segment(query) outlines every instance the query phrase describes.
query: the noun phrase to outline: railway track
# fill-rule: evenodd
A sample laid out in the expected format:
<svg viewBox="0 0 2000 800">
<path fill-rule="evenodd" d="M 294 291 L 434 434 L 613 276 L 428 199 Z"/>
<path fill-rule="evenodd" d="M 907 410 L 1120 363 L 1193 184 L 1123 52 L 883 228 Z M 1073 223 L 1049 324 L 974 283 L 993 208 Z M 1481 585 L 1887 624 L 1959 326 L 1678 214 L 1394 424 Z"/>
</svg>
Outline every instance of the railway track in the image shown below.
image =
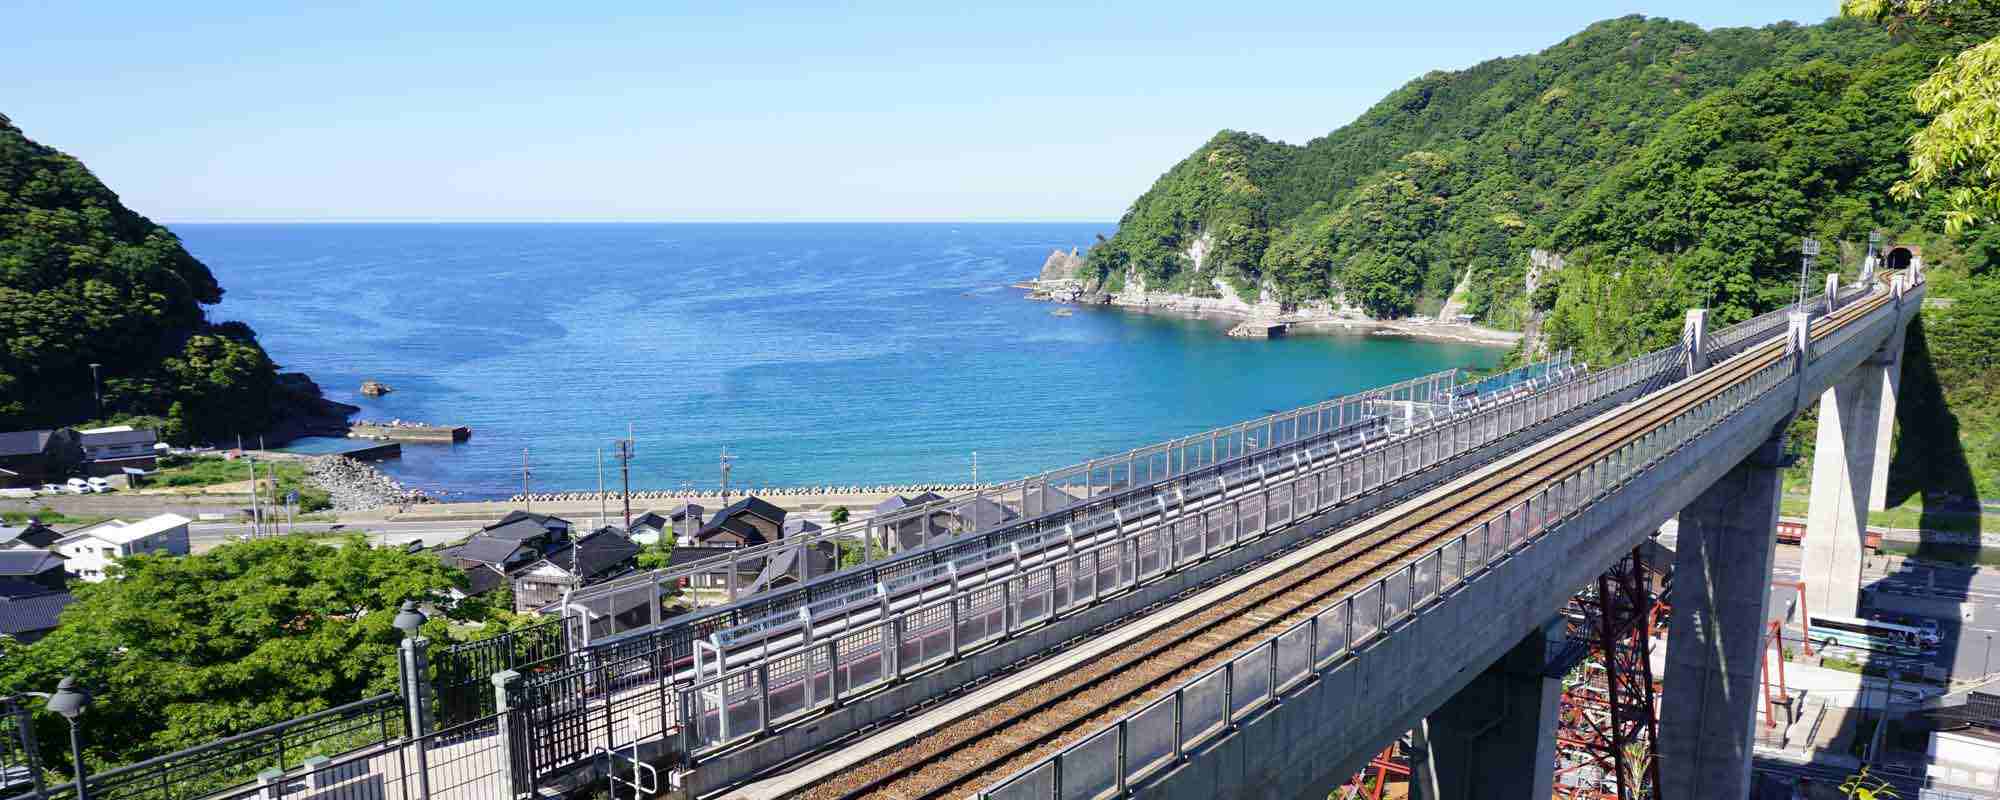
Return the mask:
<svg viewBox="0 0 2000 800">
<path fill-rule="evenodd" d="M 1711 368 L 1639 405 L 1565 433 L 1533 457 L 1480 480 L 1444 500 L 1415 510 L 1345 542 L 1260 584 L 1255 590 L 1226 598 L 1128 645 L 1080 664 L 1061 681 L 1041 684 L 1006 697 L 791 796 L 813 800 L 876 797 L 903 800 L 969 796 L 1172 691 L 1175 687 L 1241 654 L 1274 635 L 1424 554 L 1433 546 L 1518 504 L 1554 479 L 1610 453 L 1785 356 L 1782 337 Z M 1813 339 L 1887 302 L 1887 295 L 1873 294 L 1813 323 Z"/>
</svg>

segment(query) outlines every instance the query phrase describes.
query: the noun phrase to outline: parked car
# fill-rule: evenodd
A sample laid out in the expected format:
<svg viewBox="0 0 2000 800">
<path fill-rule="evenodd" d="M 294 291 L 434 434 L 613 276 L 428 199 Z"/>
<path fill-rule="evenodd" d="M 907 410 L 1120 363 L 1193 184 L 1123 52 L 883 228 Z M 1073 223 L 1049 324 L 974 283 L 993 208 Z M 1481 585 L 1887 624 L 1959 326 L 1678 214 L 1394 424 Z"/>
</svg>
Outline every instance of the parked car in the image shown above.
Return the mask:
<svg viewBox="0 0 2000 800">
<path fill-rule="evenodd" d="M 47 483 L 41 486 L 39 491 L 46 494 L 60 494 L 65 491 L 65 487 L 61 484 Z"/>
<path fill-rule="evenodd" d="M 87 485 L 93 489 L 96 493 L 108 493 L 112 491 L 112 487 L 108 480 L 102 477 L 91 477 L 87 479 Z"/>
<path fill-rule="evenodd" d="M 80 478 L 70 478 L 65 485 L 65 491 L 72 494 L 88 494 L 94 491 L 86 481 Z"/>
</svg>

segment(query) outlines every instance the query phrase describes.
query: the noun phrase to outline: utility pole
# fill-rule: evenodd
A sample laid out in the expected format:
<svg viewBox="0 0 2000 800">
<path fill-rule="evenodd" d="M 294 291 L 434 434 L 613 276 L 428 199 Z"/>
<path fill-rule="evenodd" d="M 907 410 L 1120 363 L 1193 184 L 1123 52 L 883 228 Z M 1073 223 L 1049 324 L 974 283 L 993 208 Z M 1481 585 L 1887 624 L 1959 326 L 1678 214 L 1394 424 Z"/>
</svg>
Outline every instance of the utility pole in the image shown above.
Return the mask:
<svg viewBox="0 0 2000 800">
<path fill-rule="evenodd" d="M 92 361 L 89 365 L 93 375 L 93 391 L 96 407 L 96 417 L 99 421 L 104 419 L 101 391 L 100 372 L 101 363 Z"/>
<path fill-rule="evenodd" d="M 623 486 L 623 506 L 624 524 L 628 532 L 631 525 L 631 514 L 629 474 L 629 466 L 635 452 L 635 443 L 632 424 L 628 422 L 628 433 L 627 438 L 615 441 L 618 448 L 617 457 L 621 463 L 621 475 Z"/>
<path fill-rule="evenodd" d="M 257 483 L 257 474 L 253 457 L 244 449 L 241 435 L 239 434 L 238 452 L 243 456 L 249 469 L 252 506 L 252 515 L 251 536 L 256 539 L 261 533 L 261 513 Z"/>
<path fill-rule="evenodd" d="M 532 497 L 530 491 L 530 480 L 531 474 L 529 456 L 529 448 L 524 447 L 522 465 L 522 493 L 524 504 L 524 509 L 532 511 Z"/>
<path fill-rule="evenodd" d="M 977 487 L 979 483 L 978 472 L 978 455 L 976 450 L 971 452 L 971 476 L 973 485 Z"/>
<path fill-rule="evenodd" d="M 720 454 L 721 494 L 721 503 L 726 508 L 729 503 L 729 481 L 733 456 L 727 452 L 726 446 Z"/>
<path fill-rule="evenodd" d="M 1797 304 L 1799 310 L 1804 311 L 1806 307 L 1807 295 L 1808 274 L 1812 269 L 1820 252 L 1820 243 L 1813 237 L 1803 237 L 1801 244 L 1801 268 L 1799 280 L 1799 288 Z"/>
<path fill-rule="evenodd" d="M 600 508 L 596 527 L 603 527 L 606 513 L 605 504 L 603 448 L 599 447 L 597 451 L 598 485 L 598 492 L 600 503 Z"/>
</svg>

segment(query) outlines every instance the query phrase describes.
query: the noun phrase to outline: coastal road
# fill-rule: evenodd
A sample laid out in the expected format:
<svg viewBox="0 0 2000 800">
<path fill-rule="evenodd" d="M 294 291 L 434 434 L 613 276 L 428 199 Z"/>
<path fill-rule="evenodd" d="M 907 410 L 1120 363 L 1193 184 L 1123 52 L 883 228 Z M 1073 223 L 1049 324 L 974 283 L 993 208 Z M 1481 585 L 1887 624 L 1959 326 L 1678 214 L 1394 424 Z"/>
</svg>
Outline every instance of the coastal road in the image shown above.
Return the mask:
<svg viewBox="0 0 2000 800">
<path fill-rule="evenodd" d="M 1863 564 L 1864 609 L 1939 620 L 1940 632 L 1945 641 L 1935 654 L 1924 656 L 1876 655 L 1873 661 L 1918 670 L 1927 665 L 1942 667 L 1953 680 L 1971 679 L 2000 669 L 2000 569 L 1989 567 L 1981 569 L 1899 559 L 1883 556 L 1868 556 Z M 1774 584 L 1794 584 L 1801 580 L 1803 548 L 1781 544 L 1776 547 L 1772 579 Z M 1803 635 L 1796 613 L 1784 637 L 1796 647 Z M 1673 547 L 1675 526 L 1672 522 L 1662 528 L 1661 543 Z"/>
</svg>

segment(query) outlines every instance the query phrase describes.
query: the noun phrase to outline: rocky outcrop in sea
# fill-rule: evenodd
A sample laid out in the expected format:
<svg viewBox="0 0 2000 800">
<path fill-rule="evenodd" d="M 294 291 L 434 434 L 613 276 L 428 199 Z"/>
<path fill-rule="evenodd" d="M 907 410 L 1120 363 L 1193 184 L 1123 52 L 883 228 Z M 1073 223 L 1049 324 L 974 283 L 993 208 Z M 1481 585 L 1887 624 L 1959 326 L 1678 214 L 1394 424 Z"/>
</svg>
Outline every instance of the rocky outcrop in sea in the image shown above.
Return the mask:
<svg viewBox="0 0 2000 800">
<path fill-rule="evenodd" d="M 306 478 L 311 484 L 328 491 L 335 511 L 364 510 L 432 501 L 423 491 L 410 489 L 384 474 L 368 463 L 340 456 L 324 456 L 308 460 L 305 465 Z"/>
</svg>

